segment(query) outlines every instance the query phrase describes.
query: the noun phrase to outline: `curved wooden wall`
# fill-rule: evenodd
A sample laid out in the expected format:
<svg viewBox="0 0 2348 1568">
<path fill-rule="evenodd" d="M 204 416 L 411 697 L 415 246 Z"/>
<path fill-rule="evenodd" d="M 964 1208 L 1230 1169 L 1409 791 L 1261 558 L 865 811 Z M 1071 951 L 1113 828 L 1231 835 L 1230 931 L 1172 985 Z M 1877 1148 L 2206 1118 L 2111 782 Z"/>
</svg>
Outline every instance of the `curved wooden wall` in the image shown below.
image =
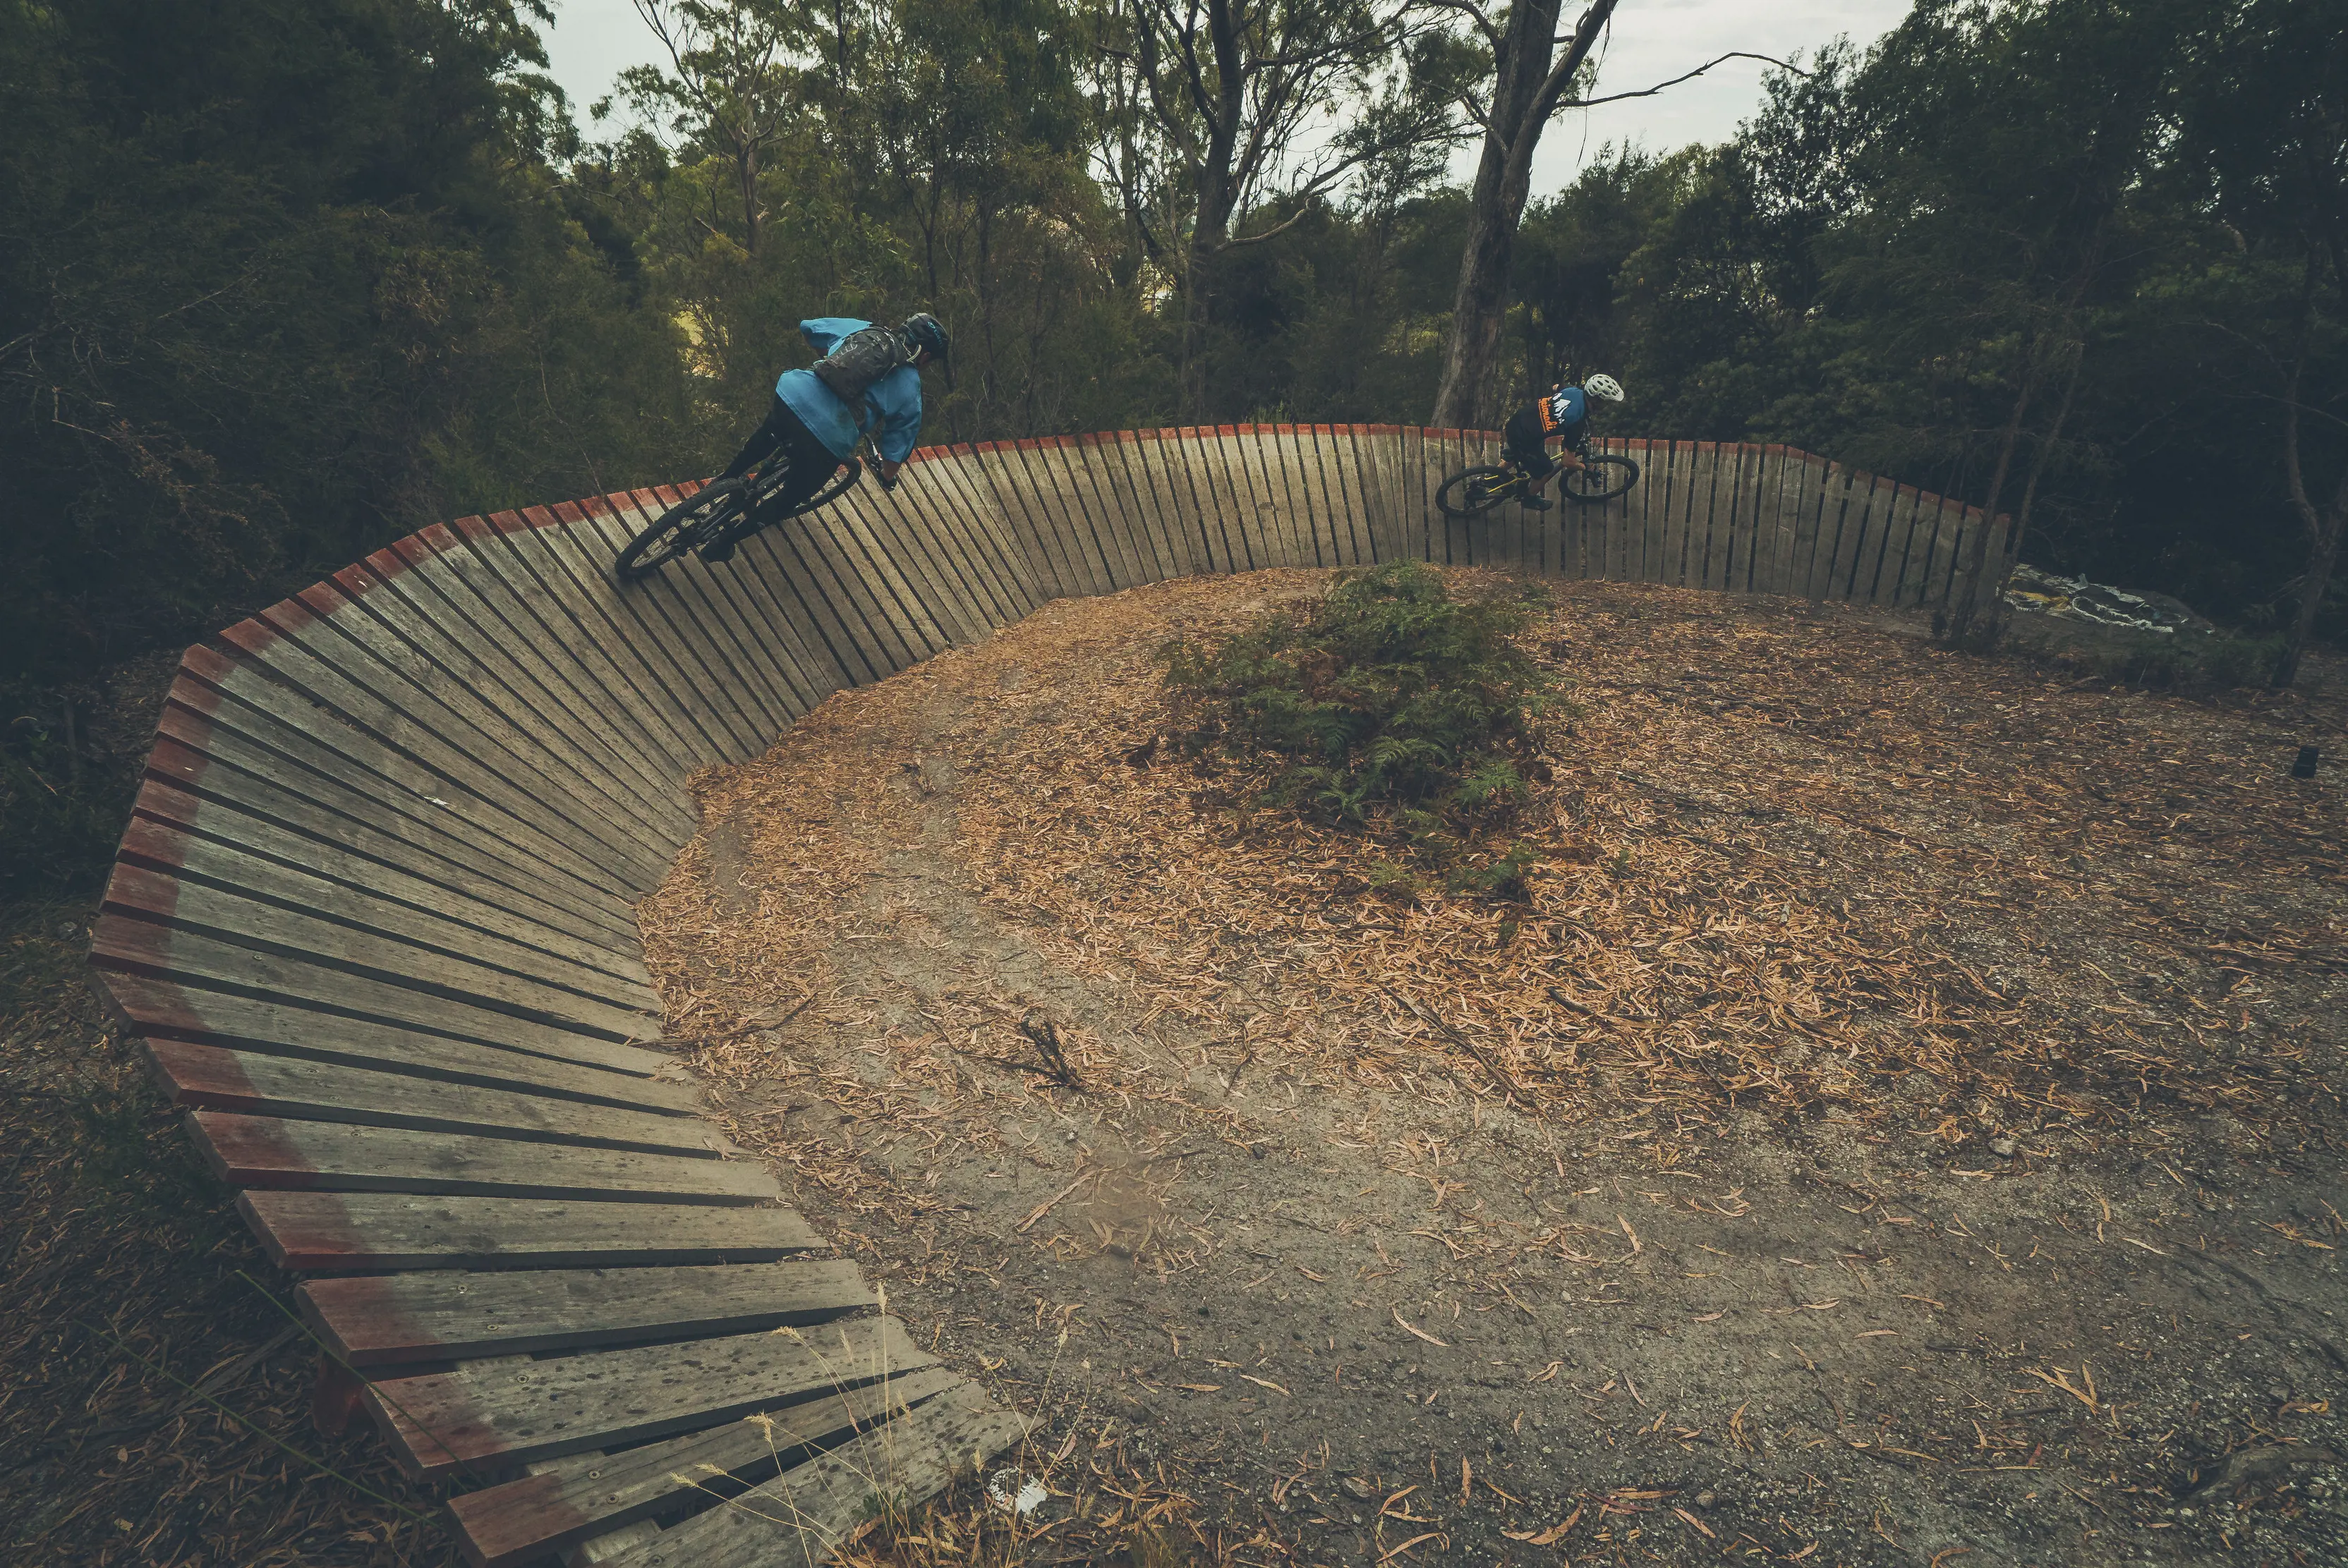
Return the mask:
<svg viewBox="0 0 2348 1568">
<path fill-rule="evenodd" d="M 1489 433 L 1287 425 L 1136 433 L 922 451 L 894 497 L 868 484 L 829 511 L 762 533 L 722 569 L 686 560 L 653 584 L 619 591 L 604 571 L 627 535 L 679 494 L 641 490 L 437 527 L 398 542 L 185 654 L 95 933 L 94 961 L 209 1162 L 228 1182 L 324 1344 L 319 1418 L 330 1427 L 363 1403 L 412 1472 L 469 1482 L 452 1509 L 475 1562 L 516 1564 L 566 1549 L 575 1560 L 715 1563 L 819 1557 L 854 1524 L 877 1477 L 917 1498 L 1018 1437 L 1022 1424 L 926 1357 L 795 1213 L 768 1173 L 718 1137 L 667 1054 L 631 914 L 696 827 L 682 781 L 703 764 L 751 758 L 833 690 L 875 681 L 1066 597 L 1198 573 L 1411 559 L 1886 604 L 1939 603 L 1980 513 L 1784 448 L 1629 441 L 1643 483 L 1610 506 L 1448 524 L 1430 505 L 1444 475 L 1498 450 Z M 680 1520 L 679 1471 L 754 1474 L 770 1451 L 751 1411 L 773 1415 L 798 1518 L 788 1531 L 721 1506 Z"/>
</svg>

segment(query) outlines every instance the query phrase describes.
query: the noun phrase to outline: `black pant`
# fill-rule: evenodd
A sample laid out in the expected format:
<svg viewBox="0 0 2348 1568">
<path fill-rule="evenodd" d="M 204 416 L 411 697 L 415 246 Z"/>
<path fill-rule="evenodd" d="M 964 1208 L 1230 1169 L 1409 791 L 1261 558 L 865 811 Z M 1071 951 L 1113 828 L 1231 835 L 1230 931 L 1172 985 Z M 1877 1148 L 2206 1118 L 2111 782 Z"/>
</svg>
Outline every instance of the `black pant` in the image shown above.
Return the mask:
<svg viewBox="0 0 2348 1568">
<path fill-rule="evenodd" d="M 1505 456 L 1511 464 L 1535 480 L 1543 479 L 1559 466 L 1547 453 L 1546 441 L 1549 433 L 1544 427 L 1538 405 L 1530 405 L 1521 409 L 1508 421 L 1503 430 Z"/>
<path fill-rule="evenodd" d="M 840 466 L 840 460 L 805 425 L 778 395 L 763 424 L 755 431 L 722 477 L 736 477 L 778 451 L 787 456 L 789 467 L 779 487 L 762 509 L 762 521 L 796 510 L 827 483 Z"/>
</svg>

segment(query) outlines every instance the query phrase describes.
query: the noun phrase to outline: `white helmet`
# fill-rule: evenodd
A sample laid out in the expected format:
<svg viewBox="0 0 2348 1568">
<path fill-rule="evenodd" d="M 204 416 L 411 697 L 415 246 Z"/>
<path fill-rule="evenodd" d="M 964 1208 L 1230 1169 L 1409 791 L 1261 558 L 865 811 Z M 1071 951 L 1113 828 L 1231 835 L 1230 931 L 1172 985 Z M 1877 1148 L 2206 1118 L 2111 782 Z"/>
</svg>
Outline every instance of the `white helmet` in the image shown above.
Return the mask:
<svg viewBox="0 0 2348 1568">
<path fill-rule="evenodd" d="M 1614 403 L 1622 403 L 1624 396 L 1622 387 L 1611 376 L 1601 373 L 1588 377 L 1582 384 L 1586 395 Z"/>
</svg>

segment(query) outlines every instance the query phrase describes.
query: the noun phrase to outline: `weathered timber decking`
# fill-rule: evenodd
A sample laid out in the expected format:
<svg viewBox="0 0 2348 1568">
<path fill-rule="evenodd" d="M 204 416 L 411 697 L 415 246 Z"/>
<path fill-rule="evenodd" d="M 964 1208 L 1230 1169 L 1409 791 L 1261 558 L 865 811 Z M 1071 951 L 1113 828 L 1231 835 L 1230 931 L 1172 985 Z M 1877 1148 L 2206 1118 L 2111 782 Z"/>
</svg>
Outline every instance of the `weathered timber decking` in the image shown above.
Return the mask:
<svg viewBox="0 0 2348 1568">
<path fill-rule="evenodd" d="M 1639 486 L 1606 506 L 1449 521 L 1431 503 L 1447 474 L 1497 455 L 1494 434 L 1371 425 L 1243 425 L 1130 432 L 923 450 L 895 496 L 864 486 L 823 513 L 766 531 L 720 569 L 685 559 L 653 584 L 620 590 L 606 568 L 629 534 L 689 490 L 657 487 L 427 528 L 187 651 L 170 696 L 92 948 L 118 1009 L 273 1261 L 303 1277 L 296 1300 L 324 1352 L 321 1415 L 363 1402 L 408 1469 L 462 1481 L 451 1514 L 474 1563 L 815 1563 L 857 1527 L 876 1489 L 919 1501 L 1017 1441 L 1026 1428 L 882 1317 L 865 1283 L 699 1113 L 700 1093 L 667 1056 L 631 911 L 695 830 L 684 780 L 699 766 L 755 756 L 831 692 L 876 681 L 1019 620 L 1048 601 L 1198 573 L 1416 560 L 1916 609 L 1945 602 L 1983 518 L 1975 511 L 1787 447 L 1610 441 L 1643 466 Z"/>
</svg>

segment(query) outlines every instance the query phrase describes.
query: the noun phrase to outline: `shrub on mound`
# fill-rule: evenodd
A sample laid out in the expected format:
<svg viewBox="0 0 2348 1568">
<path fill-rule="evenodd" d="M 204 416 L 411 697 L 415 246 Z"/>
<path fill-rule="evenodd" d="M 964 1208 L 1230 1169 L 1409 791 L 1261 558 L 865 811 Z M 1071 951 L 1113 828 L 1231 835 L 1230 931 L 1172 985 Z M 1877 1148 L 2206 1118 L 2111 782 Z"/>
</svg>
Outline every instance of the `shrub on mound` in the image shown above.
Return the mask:
<svg viewBox="0 0 2348 1568">
<path fill-rule="evenodd" d="M 1390 824 L 1421 845 L 1496 825 L 1524 797 L 1528 722 L 1542 706 L 1548 678 L 1515 641 L 1530 622 L 1533 606 L 1523 597 L 1454 597 L 1439 573 L 1403 561 L 1343 579 L 1324 598 L 1303 610 L 1280 613 L 1210 643 L 1176 641 L 1164 650 L 1168 680 L 1191 728 L 1185 741 L 1194 754 L 1259 772 L 1251 794 L 1257 804 L 1289 807 L 1327 823 Z"/>
</svg>

